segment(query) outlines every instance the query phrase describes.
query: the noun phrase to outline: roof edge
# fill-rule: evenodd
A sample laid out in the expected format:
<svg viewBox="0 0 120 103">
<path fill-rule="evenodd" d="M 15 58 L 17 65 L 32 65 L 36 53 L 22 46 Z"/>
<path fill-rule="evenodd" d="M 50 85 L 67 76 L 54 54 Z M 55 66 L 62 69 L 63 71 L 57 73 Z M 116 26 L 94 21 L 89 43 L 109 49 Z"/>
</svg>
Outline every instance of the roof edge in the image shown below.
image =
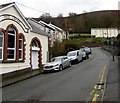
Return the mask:
<svg viewBox="0 0 120 103">
<path fill-rule="evenodd" d="M 0 11 L 4 10 L 10 7 L 14 6 L 23 19 L 31 31 L 32 28 L 25 18 L 25 17 L 18 7 L 15 2 L 12 2 L 10 3 L 0 5 L 1 9 L 0 7 Z M 3 6 L 3 7 L 2 8 L 2 6 Z"/>
</svg>

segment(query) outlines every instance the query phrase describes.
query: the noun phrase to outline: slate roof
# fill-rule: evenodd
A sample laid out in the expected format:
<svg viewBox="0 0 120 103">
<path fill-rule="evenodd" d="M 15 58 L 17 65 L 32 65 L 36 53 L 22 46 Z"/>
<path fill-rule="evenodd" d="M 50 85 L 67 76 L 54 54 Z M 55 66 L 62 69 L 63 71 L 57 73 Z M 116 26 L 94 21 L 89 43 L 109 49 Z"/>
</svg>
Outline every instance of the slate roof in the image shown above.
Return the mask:
<svg viewBox="0 0 120 103">
<path fill-rule="evenodd" d="M 60 31 L 64 31 L 62 29 L 50 23 L 48 25 L 54 28 L 55 28 Z"/>
<path fill-rule="evenodd" d="M 29 26 L 30 24 L 31 30 L 32 32 L 44 35 L 48 36 L 49 34 L 45 32 L 39 28 L 40 26 L 40 24 L 36 21 L 32 19 L 28 18 L 24 18 L 25 20 L 28 24 Z M 16 3 L 14 2 L 10 3 L 0 5 L 0 9 L 5 9 L 3 8 L 7 7 L 11 5 L 13 5 Z M 23 14 L 19 11 L 17 11 L 21 13 L 19 14 Z M 17 5 L 15 5 L 15 6 L 16 6 Z"/>
<path fill-rule="evenodd" d="M 41 34 L 47 36 L 49 36 L 49 34 L 44 31 L 40 29 L 40 24 L 36 21 L 30 18 L 25 19 L 27 20 L 30 25 L 31 25 L 32 29 L 31 31 L 35 33 Z"/>
<path fill-rule="evenodd" d="M 39 21 L 39 23 L 45 27 L 46 27 L 54 31 L 55 31 L 55 28 L 54 28 L 48 24 L 42 21 Z"/>
</svg>

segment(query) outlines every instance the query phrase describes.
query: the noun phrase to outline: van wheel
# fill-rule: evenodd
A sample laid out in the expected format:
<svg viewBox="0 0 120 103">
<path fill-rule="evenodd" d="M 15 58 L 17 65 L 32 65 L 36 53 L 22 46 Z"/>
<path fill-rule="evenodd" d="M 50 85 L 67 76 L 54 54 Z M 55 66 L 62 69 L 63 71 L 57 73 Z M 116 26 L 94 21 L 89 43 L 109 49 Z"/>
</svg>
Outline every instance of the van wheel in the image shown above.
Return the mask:
<svg viewBox="0 0 120 103">
<path fill-rule="evenodd" d="M 79 60 L 77 58 L 76 63 L 79 63 Z"/>
<path fill-rule="evenodd" d="M 81 62 L 83 62 L 83 58 L 82 57 Z"/>
</svg>

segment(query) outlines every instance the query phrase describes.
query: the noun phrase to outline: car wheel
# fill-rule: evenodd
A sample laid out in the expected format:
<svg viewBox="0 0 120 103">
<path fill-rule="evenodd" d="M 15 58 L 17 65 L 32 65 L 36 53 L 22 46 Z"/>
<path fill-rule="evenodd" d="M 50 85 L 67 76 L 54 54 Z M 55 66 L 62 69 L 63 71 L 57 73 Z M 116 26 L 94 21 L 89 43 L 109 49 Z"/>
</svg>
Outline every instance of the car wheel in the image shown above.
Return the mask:
<svg viewBox="0 0 120 103">
<path fill-rule="evenodd" d="M 86 60 L 88 58 L 86 56 L 82 59 Z"/>
<path fill-rule="evenodd" d="M 79 63 L 79 61 L 80 60 L 76 59 L 76 63 Z"/>
<path fill-rule="evenodd" d="M 71 62 L 69 62 L 69 67 L 71 67 Z"/>
<path fill-rule="evenodd" d="M 63 66 L 61 64 L 59 67 L 60 72 L 61 71 L 63 70 Z"/>
</svg>

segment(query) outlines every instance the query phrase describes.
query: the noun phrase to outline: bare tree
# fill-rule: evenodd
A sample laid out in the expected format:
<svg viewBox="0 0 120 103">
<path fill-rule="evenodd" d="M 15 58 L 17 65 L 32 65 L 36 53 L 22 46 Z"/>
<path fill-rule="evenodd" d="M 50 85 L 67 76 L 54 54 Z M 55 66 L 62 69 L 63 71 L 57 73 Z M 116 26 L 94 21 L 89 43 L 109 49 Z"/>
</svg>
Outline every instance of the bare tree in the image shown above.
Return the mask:
<svg viewBox="0 0 120 103">
<path fill-rule="evenodd" d="M 60 13 L 59 12 L 58 17 L 63 17 L 63 15 L 64 14 Z"/>
<path fill-rule="evenodd" d="M 70 15 L 68 16 L 76 16 L 77 14 L 72 12 L 68 14 Z"/>
<path fill-rule="evenodd" d="M 50 18 L 50 16 L 51 18 L 50 13 L 45 13 L 41 15 L 40 18 Z"/>
</svg>

